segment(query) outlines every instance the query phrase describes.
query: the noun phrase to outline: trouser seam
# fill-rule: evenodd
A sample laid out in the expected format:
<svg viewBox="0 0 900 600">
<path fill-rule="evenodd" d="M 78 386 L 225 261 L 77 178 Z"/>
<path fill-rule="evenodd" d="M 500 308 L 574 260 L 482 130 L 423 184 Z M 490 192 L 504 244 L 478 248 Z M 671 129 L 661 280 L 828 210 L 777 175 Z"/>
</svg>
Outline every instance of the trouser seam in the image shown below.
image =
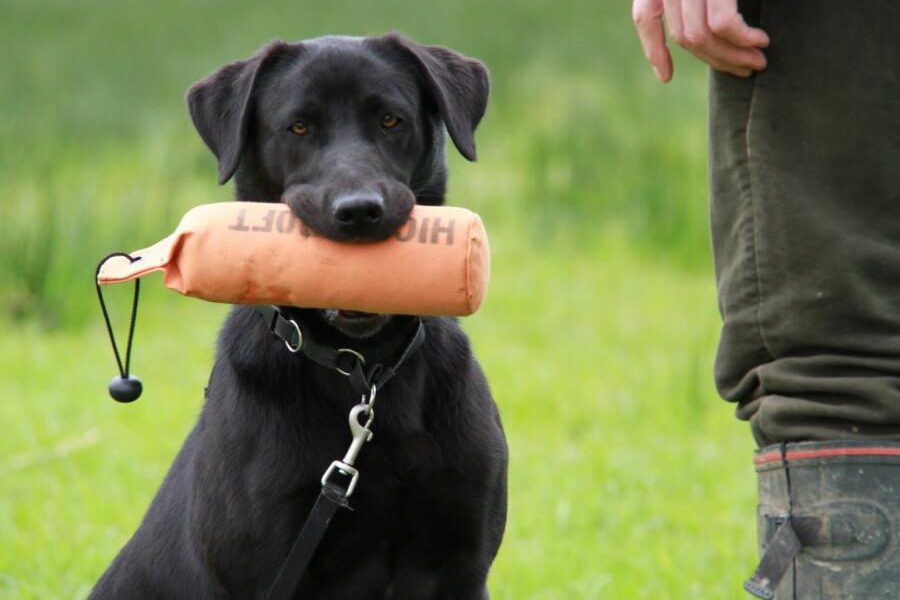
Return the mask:
<svg viewBox="0 0 900 600">
<path fill-rule="evenodd" d="M 751 225 L 751 250 L 753 258 L 753 275 L 756 292 L 756 323 L 757 333 L 764 349 L 770 357 L 774 357 L 762 326 L 762 289 L 759 262 L 758 226 L 757 204 L 754 191 L 753 178 L 753 159 L 750 140 L 754 109 L 756 103 L 758 86 L 757 81 L 758 73 L 752 76 L 752 88 L 744 131 L 744 137 L 748 200 L 750 205 Z"/>
</svg>

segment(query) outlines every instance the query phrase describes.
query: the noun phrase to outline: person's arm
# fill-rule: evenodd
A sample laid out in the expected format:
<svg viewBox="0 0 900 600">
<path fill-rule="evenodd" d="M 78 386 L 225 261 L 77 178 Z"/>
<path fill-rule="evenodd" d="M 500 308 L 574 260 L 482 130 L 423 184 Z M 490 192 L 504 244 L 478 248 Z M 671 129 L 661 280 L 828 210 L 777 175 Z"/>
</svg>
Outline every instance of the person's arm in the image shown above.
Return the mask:
<svg viewBox="0 0 900 600">
<path fill-rule="evenodd" d="M 768 46 L 769 38 L 763 30 L 748 26 L 737 9 L 737 0 L 634 0 L 632 15 L 646 56 L 659 80 L 663 82 L 669 81 L 673 75 L 673 61 L 667 46 L 663 22 L 664 17 L 669 36 L 674 42 L 714 69 L 742 77 L 765 68 L 766 58 L 760 49 Z"/>
</svg>

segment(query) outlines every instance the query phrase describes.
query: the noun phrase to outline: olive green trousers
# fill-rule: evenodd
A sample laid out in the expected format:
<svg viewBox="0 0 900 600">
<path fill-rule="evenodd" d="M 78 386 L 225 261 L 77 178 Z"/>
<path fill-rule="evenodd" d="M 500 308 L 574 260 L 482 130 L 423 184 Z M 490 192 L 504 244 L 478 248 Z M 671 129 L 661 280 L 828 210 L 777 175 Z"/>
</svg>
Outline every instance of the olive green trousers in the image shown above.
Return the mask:
<svg viewBox="0 0 900 600">
<path fill-rule="evenodd" d="M 758 445 L 789 441 L 900 437 L 900 0 L 753 0 L 739 5 L 747 21 L 763 28 L 770 36 L 767 68 L 747 80 L 713 72 L 710 93 L 710 144 L 711 222 L 719 302 L 723 323 L 715 367 L 716 384 L 724 399 L 737 403 L 737 416 L 750 421 Z"/>
</svg>

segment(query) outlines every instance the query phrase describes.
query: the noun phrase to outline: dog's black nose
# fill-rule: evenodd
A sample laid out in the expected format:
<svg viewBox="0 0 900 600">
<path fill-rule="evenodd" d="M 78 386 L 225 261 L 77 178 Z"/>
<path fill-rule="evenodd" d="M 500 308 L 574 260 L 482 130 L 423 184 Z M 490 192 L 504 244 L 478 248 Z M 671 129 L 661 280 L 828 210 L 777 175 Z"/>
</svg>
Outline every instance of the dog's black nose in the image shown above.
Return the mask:
<svg viewBox="0 0 900 600">
<path fill-rule="evenodd" d="M 381 195 L 374 193 L 355 193 L 339 196 L 333 203 L 333 216 L 337 225 L 345 231 L 360 234 L 365 234 L 380 223 L 384 214 L 384 201 Z"/>
</svg>

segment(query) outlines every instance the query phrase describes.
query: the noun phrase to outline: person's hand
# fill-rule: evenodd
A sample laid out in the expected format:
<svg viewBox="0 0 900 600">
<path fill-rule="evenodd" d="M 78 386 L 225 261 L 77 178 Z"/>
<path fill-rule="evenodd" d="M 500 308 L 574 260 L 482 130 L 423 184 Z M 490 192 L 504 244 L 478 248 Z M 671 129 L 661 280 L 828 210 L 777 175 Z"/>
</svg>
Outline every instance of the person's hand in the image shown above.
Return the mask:
<svg viewBox="0 0 900 600">
<path fill-rule="evenodd" d="M 667 45 L 663 24 L 664 17 L 669 36 L 673 41 L 716 70 L 743 77 L 765 68 L 766 60 L 761 48 L 768 46 L 769 39 L 765 31 L 747 25 L 737 9 L 737 0 L 634 0 L 632 14 L 645 54 L 659 80 L 663 82 L 669 81 L 673 75 L 673 61 Z"/>
</svg>

